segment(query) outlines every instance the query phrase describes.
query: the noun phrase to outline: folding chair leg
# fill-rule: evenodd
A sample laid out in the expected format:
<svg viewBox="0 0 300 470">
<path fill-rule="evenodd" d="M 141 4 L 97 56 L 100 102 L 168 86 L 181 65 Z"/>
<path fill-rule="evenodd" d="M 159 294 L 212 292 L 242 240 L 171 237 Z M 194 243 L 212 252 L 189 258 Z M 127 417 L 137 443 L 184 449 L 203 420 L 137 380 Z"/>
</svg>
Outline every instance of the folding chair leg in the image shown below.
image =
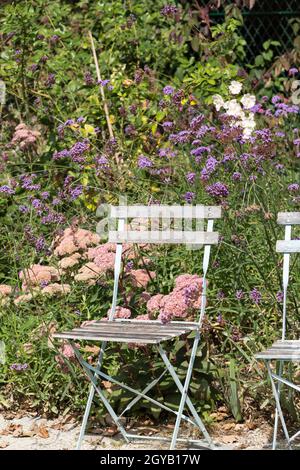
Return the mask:
<svg viewBox="0 0 300 470">
<path fill-rule="evenodd" d="M 187 399 L 187 395 L 192 373 L 194 362 L 196 356 L 198 345 L 200 339 L 200 335 L 199 331 L 197 331 L 193 346 L 190 360 L 186 377 L 184 385 L 182 389 L 182 394 L 179 407 L 172 439 L 170 447 L 170 451 L 175 449 L 180 425 L 185 404 Z"/>
<path fill-rule="evenodd" d="M 273 437 L 272 450 L 276 450 L 277 443 L 278 425 L 279 416 L 277 406 L 275 409 L 274 429 L 273 433 Z M 281 378 L 283 366 L 283 362 L 281 361 L 280 360 L 279 369 L 279 375 Z M 277 388 L 278 396 L 280 399 L 280 391 L 281 383 L 279 382 L 277 384 Z"/>
<path fill-rule="evenodd" d="M 211 448 L 214 448 L 214 444 L 209 434 L 197 412 L 188 395 L 187 395 L 186 399 L 186 403 L 192 414 L 196 423 L 203 434 L 208 443 Z M 182 393 L 183 389 L 183 386 L 178 377 L 164 350 L 160 344 L 159 346 L 159 352 L 168 370 L 180 392 Z"/>
<path fill-rule="evenodd" d="M 81 425 L 79 437 L 77 443 L 76 450 L 80 450 L 82 442 L 84 438 L 85 433 L 88 420 L 92 403 L 94 398 L 95 390 L 93 385 L 90 386 L 90 387 L 88 399 L 85 410 L 83 420 Z M 107 342 L 102 342 L 99 355 L 98 357 L 97 366 L 97 370 L 101 370 L 100 369 L 102 365 L 103 357 Z M 93 376 L 97 378 L 97 374 L 93 374 L 95 375 Z"/>
<path fill-rule="evenodd" d="M 283 430 L 288 444 L 289 449 L 291 449 L 291 444 L 290 439 L 285 422 L 281 407 L 280 400 L 276 385 L 273 378 L 272 373 L 269 362 L 267 362 L 267 366 L 268 372 L 270 379 L 276 404 L 276 408 L 280 419 Z"/>
<path fill-rule="evenodd" d="M 124 428 L 120 422 L 115 412 L 109 402 L 106 398 L 99 386 L 97 385 L 98 381 L 98 377 L 93 376 L 90 372 L 85 365 L 81 355 L 75 345 L 73 341 L 69 342 L 71 344 L 75 354 L 85 373 L 89 379 L 93 387 L 95 392 L 98 394 L 100 398 L 117 427 L 127 443 L 129 443 L 129 438 L 128 440 L 127 434 Z M 87 416 L 88 416 L 88 411 Z"/>
<path fill-rule="evenodd" d="M 93 399 L 94 399 L 95 389 L 93 385 L 90 386 L 90 387 L 88 399 L 85 410 L 83 420 L 81 425 L 79 437 L 77 443 L 76 450 L 80 450 L 82 442 L 84 438 L 87 424 Z"/>
</svg>

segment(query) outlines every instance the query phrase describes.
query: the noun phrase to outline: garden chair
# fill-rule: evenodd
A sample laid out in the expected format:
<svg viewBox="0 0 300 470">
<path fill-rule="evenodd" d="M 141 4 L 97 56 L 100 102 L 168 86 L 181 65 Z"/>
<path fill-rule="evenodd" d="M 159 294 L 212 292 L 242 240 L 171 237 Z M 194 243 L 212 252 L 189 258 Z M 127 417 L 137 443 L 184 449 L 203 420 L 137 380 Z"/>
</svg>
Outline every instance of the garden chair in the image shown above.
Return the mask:
<svg viewBox="0 0 300 470">
<path fill-rule="evenodd" d="M 126 442 L 136 439 L 151 439 L 165 441 L 171 441 L 171 449 L 175 449 L 177 441 L 186 443 L 188 439 L 178 438 L 179 427 L 183 420 L 197 427 L 202 433 L 209 448 L 215 448 L 212 440 L 188 395 L 188 391 L 200 338 L 206 303 L 206 278 L 210 255 L 211 245 L 218 244 L 218 233 L 213 231 L 214 219 L 221 217 L 221 208 L 216 206 L 111 206 L 109 220 L 115 223 L 114 231 L 109 226 L 109 241 L 116 244 L 112 306 L 108 320 L 100 320 L 85 326 L 53 335 L 57 338 L 69 340 L 76 356 L 91 384 L 91 385 L 77 446 L 79 450 L 83 440 L 91 407 L 95 393 L 97 393 Z M 148 243 L 167 244 L 171 243 L 204 246 L 202 271 L 203 279 L 201 305 L 197 321 L 192 322 L 174 321 L 164 324 L 160 321 L 126 320 L 114 318 L 117 303 L 118 285 L 122 260 L 122 243 Z M 110 342 L 148 344 L 156 346 L 165 366 L 164 372 L 141 391 L 136 390 L 128 385 L 122 383 L 101 371 L 106 345 Z M 122 424 L 121 417 L 135 405 L 142 398 L 148 400 L 159 407 L 176 415 L 176 420 L 172 438 L 153 436 L 140 436 L 128 433 Z M 195 334 L 189 363 L 184 383 L 180 381 L 173 366 L 170 361 L 164 347 L 164 343 L 182 335 L 191 333 Z M 158 382 L 166 372 L 170 373 L 181 395 L 180 403 L 177 411 L 146 395 Z M 122 387 L 136 396 L 119 416 L 114 411 L 102 390 L 99 379 L 109 381 Z M 84 360 L 75 342 L 82 341 L 102 342 L 96 368 Z M 151 225 L 151 231 L 132 230 L 128 222 L 130 218 L 141 220 L 144 226 L 145 217 Z M 183 413 L 186 406 L 190 412 L 192 418 Z M 196 220 L 196 230 L 192 229 L 191 220 Z M 182 230 L 182 219 L 185 229 L 189 222 L 189 230 Z M 199 444 L 200 440 L 189 440 L 193 444 Z M 158 231 L 160 220 L 162 221 L 162 229 Z M 197 230 L 201 224 L 202 231 Z M 205 224 L 207 230 L 203 230 Z"/>
<path fill-rule="evenodd" d="M 276 405 L 272 448 L 276 449 L 277 444 L 278 424 L 279 418 L 289 448 L 291 449 L 291 443 L 296 437 L 300 435 L 300 430 L 290 437 L 288 432 L 281 405 L 281 387 L 285 385 L 297 391 L 300 391 L 300 386 L 295 384 L 283 377 L 284 368 L 285 364 L 300 361 L 300 340 L 290 340 L 286 339 L 287 314 L 287 291 L 289 282 L 290 258 L 291 253 L 300 253 L 300 240 L 292 240 L 291 236 L 293 225 L 300 225 L 300 212 L 283 212 L 278 214 L 277 223 L 285 226 L 285 239 L 277 241 L 276 251 L 283 254 L 283 307 L 282 330 L 281 339 L 276 341 L 270 348 L 255 355 L 256 358 L 265 362 L 268 372 Z M 271 368 L 272 360 L 274 363 L 274 369 Z"/>
</svg>

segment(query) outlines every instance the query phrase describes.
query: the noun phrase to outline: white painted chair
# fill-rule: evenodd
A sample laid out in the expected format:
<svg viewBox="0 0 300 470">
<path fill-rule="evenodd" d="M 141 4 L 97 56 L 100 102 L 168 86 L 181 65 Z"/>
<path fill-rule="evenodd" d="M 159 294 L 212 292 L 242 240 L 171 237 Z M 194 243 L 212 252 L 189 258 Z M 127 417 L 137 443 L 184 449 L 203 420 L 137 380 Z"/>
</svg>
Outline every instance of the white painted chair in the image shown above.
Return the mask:
<svg viewBox="0 0 300 470">
<path fill-rule="evenodd" d="M 96 391 L 126 442 L 135 439 L 152 439 L 162 441 L 171 441 L 171 449 L 175 448 L 177 442 L 189 442 L 183 438 L 178 438 L 179 429 L 182 419 L 191 424 L 200 430 L 204 437 L 206 445 L 210 448 L 215 447 L 203 423 L 189 397 L 188 392 L 195 359 L 200 340 L 202 323 L 205 313 L 206 301 L 207 271 L 210 257 L 211 245 L 218 244 L 218 233 L 213 231 L 214 219 L 221 218 L 221 207 L 191 206 L 119 206 L 110 208 L 110 217 L 117 225 L 109 230 L 109 241 L 116 243 L 114 286 L 111 312 L 108 320 L 102 320 L 73 330 L 55 334 L 54 337 L 69 340 L 74 350 L 76 356 L 91 384 L 77 447 L 79 449 L 84 437 L 92 403 Z M 164 324 L 159 321 L 123 320 L 114 318 L 117 304 L 119 278 L 121 269 L 122 255 L 122 245 L 124 243 L 141 243 L 202 245 L 204 249 L 202 268 L 203 283 L 201 299 L 201 305 L 197 322 L 174 321 Z M 164 372 L 141 391 L 136 390 L 128 384 L 123 384 L 101 371 L 104 358 L 105 349 L 108 342 L 113 342 L 149 344 L 156 346 L 165 366 Z M 123 426 L 121 418 L 128 411 L 142 398 L 146 399 L 158 406 L 176 415 L 176 421 L 172 438 L 153 436 L 140 436 L 128 433 Z M 185 380 L 182 384 L 163 346 L 164 342 L 172 340 L 189 332 L 195 332 L 192 350 Z M 146 395 L 158 382 L 166 372 L 170 373 L 181 395 L 180 403 L 177 411 L 173 410 L 165 404 Z M 100 384 L 101 379 L 107 380 L 124 388 L 136 396 L 119 416 L 114 411 L 102 390 Z M 98 361 L 95 367 L 89 364 L 82 356 L 74 341 L 85 341 L 100 342 L 101 346 Z M 133 230 L 127 227 L 130 218 L 148 220 L 151 224 L 151 231 Z M 190 222 L 195 219 L 201 230 L 193 230 Z M 183 414 L 185 406 L 189 410 L 191 417 Z M 193 444 L 203 444 L 203 441 L 188 441 Z M 162 230 L 158 229 L 162 221 Z M 183 230 L 181 222 L 185 222 Z M 202 229 L 205 224 L 207 229 Z"/>
<path fill-rule="evenodd" d="M 276 251 L 283 254 L 283 307 L 282 330 L 281 339 L 275 342 L 270 348 L 255 355 L 256 358 L 265 362 L 267 367 L 268 373 L 271 383 L 276 405 L 275 416 L 273 442 L 273 449 L 277 448 L 278 421 L 280 420 L 285 437 L 289 448 L 291 448 L 291 443 L 296 437 L 300 435 L 300 430 L 291 436 L 289 435 L 282 410 L 281 403 L 282 386 L 284 385 L 300 392 L 300 386 L 283 377 L 285 363 L 300 362 L 300 340 L 290 340 L 286 339 L 287 314 L 287 293 L 289 281 L 290 261 L 291 254 L 300 253 L 300 240 L 291 240 L 292 225 L 300 225 L 300 212 L 295 212 L 287 213 L 283 212 L 278 214 L 278 224 L 285 226 L 285 239 L 277 241 Z M 273 361 L 274 363 L 274 369 L 270 368 Z M 273 371 L 278 369 L 278 373 Z"/>
</svg>

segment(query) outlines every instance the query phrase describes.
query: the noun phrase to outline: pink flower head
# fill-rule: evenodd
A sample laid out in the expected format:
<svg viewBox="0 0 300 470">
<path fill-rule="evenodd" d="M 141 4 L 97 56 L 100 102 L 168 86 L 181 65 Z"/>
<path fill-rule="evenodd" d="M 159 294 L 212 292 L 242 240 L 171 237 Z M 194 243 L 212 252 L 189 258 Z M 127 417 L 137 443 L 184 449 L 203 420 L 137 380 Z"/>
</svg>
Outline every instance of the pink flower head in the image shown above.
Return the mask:
<svg viewBox="0 0 300 470">
<path fill-rule="evenodd" d="M 19 278 L 23 281 L 22 288 L 23 290 L 27 290 L 28 287 L 33 286 L 39 286 L 43 283 L 49 283 L 53 281 L 57 281 L 60 280 L 60 276 L 58 270 L 51 266 L 46 266 L 35 264 L 24 270 L 19 273 Z"/>
<path fill-rule="evenodd" d="M 160 312 L 160 310 L 162 306 L 162 301 L 165 296 L 162 294 L 157 294 L 153 296 L 152 296 L 148 302 L 147 303 L 147 310 L 149 314 Z"/>
<path fill-rule="evenodd" d="M 62 257 L 60 256 L 70 255 L 76 252 L 81 249 L 86 250 L 90 246 L 97 244 L 100 240 L 100 238 L 97 234 L 90 231 L 84 229 L 80 229 L 74 230 L 70 228 L 66 228 L 62 236 L 57 240 L 58 244 L 54 251 L 54 255 Z"/>
<path fill-rule="evenodd" d="M 131 312 L 129 309 L 119 306 L 117 306 L 115 311 L 113 319 L 114 318 L 127 319 L 131 317 Z M 107 313 L 108 318 L 109 317 L 111 313 L 111 309 L 109 309 Z"/>
<path fill-rule="evenodd" d="M 130 272 L 130 276 L 132 280 L 133 285 L 136 287 L 141 287 L 146 288 L 150 280 L 155 278 L 156 277 L 156 273 L 152 271 L 148 273 L 146 270 L 142 269 L 139 269 L 135 270 L 131 270 Z"/>
<path fill-rule="evenodd" d="M 173 315 L 170 313 L 162 312 L 158 317 L 159 320 L 164 324 L 169 323 L 172 319 Z"/>
<path fill-rule="evenodd" d="M 149 321 L 150 319 L 148 314 L 143 314 L 145 315 L 139 315 L 134 319 L 144 321 Z"/>
<path fill-rule="evenodd" d="M 12 292 L 12 287 L 8 285 L 4 284 L 1 284 L 0 287 L 0 297 L 2 297 L 10 295 Z"/>
<path fill-rule="evenodd" d="M 16 126 L 12 141 L 11 142 L 13 145 L 18 144 L 20 148 L 22 150 L 27 148 L 35 144 L 37 140 L 40 136 L 41 135 L 39 131 L 28 128 L 25 123 L 22 123 L 17 126 Z"/>
</svg>

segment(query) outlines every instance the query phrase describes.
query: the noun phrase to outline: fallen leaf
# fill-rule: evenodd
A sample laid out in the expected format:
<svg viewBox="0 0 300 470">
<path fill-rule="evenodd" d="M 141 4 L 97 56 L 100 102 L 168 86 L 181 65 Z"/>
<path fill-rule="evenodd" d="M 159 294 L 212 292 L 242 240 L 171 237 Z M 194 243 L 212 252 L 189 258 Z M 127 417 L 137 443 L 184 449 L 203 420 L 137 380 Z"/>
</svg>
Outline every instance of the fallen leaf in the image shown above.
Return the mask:
<svg viewBox="0 0 300 470">
<path fill-rule="evenodd" d="M 104 380 L 103 379 L 102 384 L 105 389 L 111 389 L 111 388 L 113 384 L 109 381 L 107 381 Z"/>
<path fill-rule="evenodd" d="M 2 435 L 13 435 L 14 437 L 18 437 L 22 436 L 23 432 L 23 427 L 20 425 L 11 423 L 3 430 L 0 433 Z"/>
<path fill-rule="evenodd" d="M 0 448 L 2 449 L 8 447 L 9 443 L 5 441 L 1 441 L 3 442 L 0 442 Z"/>
<path fill-rule="evenodd" d="M 223 425 L 223 429 L 225 430 L 229 430 L 235 428 L 235 424 L 233 423 L 226 423 Z"/>
<path fill-rule="evenodd" d="M 225 436 L 222 436 L 222 442 L 229 444 L 232 443 L 237 442 L 237 436 L 233 435 L 229 435 Z"/>
<path fill-rule="evenodd" d="M 252 430 L 256 428 L 256 426 L 254 422 L 252 420 L 251 422 L 247 422 L 246 425 L 249 430 Z"/>
<path fill-rule="evenodd" d="M 45 439 L 49 438 L 49 432 L 47 428 L 43 425 L 39 425 L 41 426 L 38 426 L 36 434 L 37 436 Z"/>
<path fill-rule="evenodd" d="M 97 346 L 88 346 L 88 345 L 84 347 L 83 350 L 88 353 L 92 353 L 93 355 L 97 355 L 98 357 L 100 350 L 101 349 Z"/>
<path fill-rule="evenodd" d="M 104 430 L 103 435 L 106 436 L 113 436 L 117 434 L 118 432 L 118 428 L 115 426 L 111 426 L 113 427 L 109 427 Z"/>
</svg>

